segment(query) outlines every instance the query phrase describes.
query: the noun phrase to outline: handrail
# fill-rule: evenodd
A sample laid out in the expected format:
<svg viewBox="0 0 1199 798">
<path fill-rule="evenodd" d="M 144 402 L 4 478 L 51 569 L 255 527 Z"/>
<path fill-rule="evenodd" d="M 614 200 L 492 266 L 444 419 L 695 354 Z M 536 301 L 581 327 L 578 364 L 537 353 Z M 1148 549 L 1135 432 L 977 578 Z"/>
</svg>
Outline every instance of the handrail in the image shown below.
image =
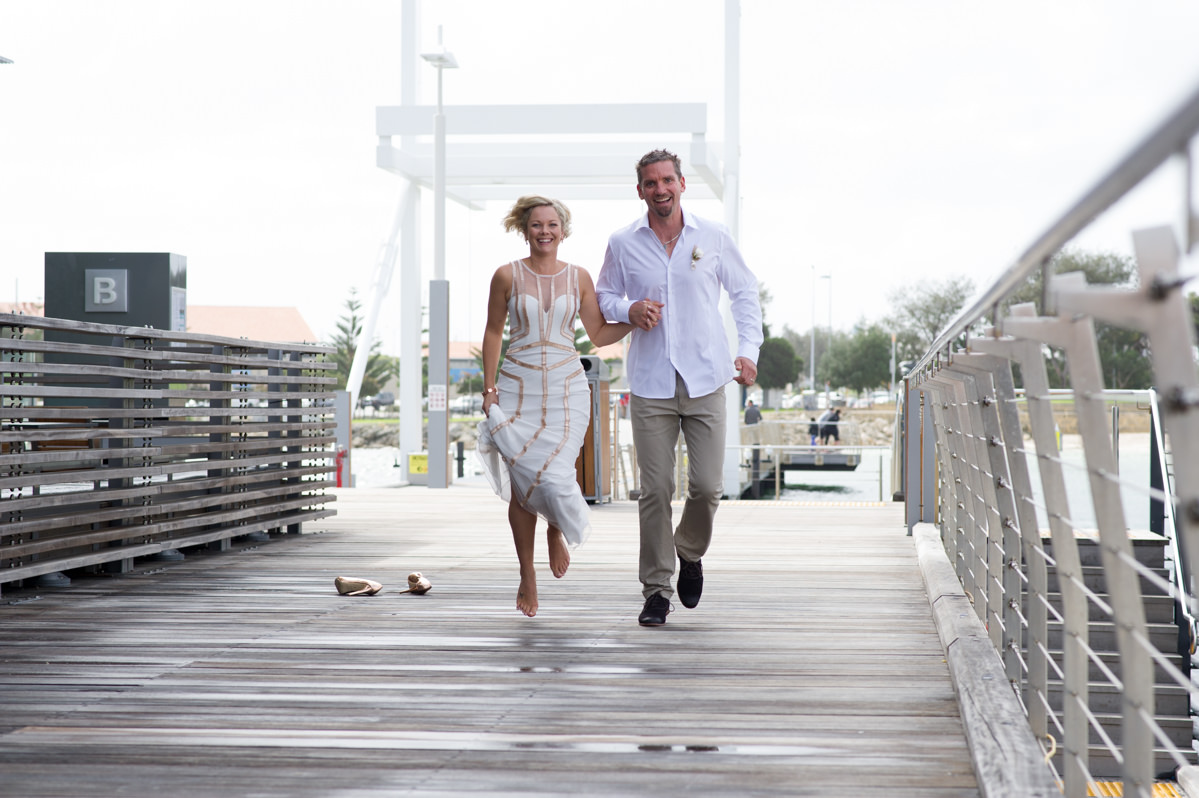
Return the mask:
<svg viewBox="0 0 1199 798">
<path fill-rule="evenodd" d="M 986 316 L 1009 294 L 1020 287 L 1033 270 L 1042 266 L 1058 251 L 1099 216 L 1172 156 L 1187 153 L 1189 142 L 1199 131 L 1199 87 L 1198 85 L 1166 120 L 1143 139 L 1101 179 L 1024 251 L 998 278 L 995 282 L 954 318 L 936 338 L 923 356 L 916 361 L 909 373 L 917 373 L 930 364 L 951 342 L 964 333 L 979 319 Z"/>
<path fill-rule="evenodd" d="M 935 533 L 992 645 L 993 661 L 955 672 L 955 688 L 975 719 L 974 696 L 986 690 L 977 673 L 1004 673 L 1026 710 L 1029 731 L 1044 747 L 1044 757 L 1067 798 L 1089 795 L 1095 778 L 1119 775 L 1124 795 L 1150 796 L 1156 775 L 1177 769 L 1179 780 L 1199 780 L 1190 710 L 1199 704 L 1199 687 L 1190 677 L 1198 602 L 1190 582 L 1199 571 L 1199 453 L 1188 443 L 1199 438 L 1199 374 L 1196 369 L 1194 315 L 1183 291 L 1182 252 L 1192 250 L 1199 222 L 1193 214 L 1189 179 L 1182 191 L 1187 215 L 1181 248 L 1172 224 L 1132 232 L 1139 281 L 1136 287 L 1089 285 L 1083 273 L 1045 275 L 1041 308 L 1027 302 L 1000 309 L 1037 268 L 1046 268 L 1053 255 L 1176 153 L 1185 157 L 1189 175 L 1191 141 L 1199 135 L 1198 88 L 952 320 L 905 376 L 900 457 L 908 531 L 925 539 Z M 1107 403 L 1130 392 L 1108 391 L 1096 333 L 1099 324 L 1136 332 L 1145 342 L 1155 387 L 1148 408 L 1158 429 L 1158 453 L 1171 448 L 1172 471 L 1157 489 L 1119 472 L 1117 415 L 1108 412 Z M 1050 385 L 1044 350 L 1062 356 L 1078 431 L 1067 447 L 1055 432 L 1063 398 Z M 1124 509 L 1124 491 L 1163 500 L 1167 507 L 1164 534 L 1142 528 Z M 983 711 L 977 720 L 985 737 L 1002 725 Z M 972 746 L 980 771 L 993 765 Z M 991 321 L 985 335 L 971 331 Z M 1024 398 L 1016 396 L 1017 369 Z"/>
<path fill-rule="evenodd" d="M 1155 439 L 1153 449 L 1156 453 L 1166 495 L 1163 501 L 1165 535 L 1168 540 L 1171 554 L 1173 577 L 1173 585 L 1191 585 L 1191 576 L 1186 559 L 1183 555 L 1174 516 L 1175 509 L 1170 497 L 1173 493 L 1170 476 L 1167 466 L 1165 444 L 1158 397 L 1156 391 L 1149 391 L 1150 414 L 1153 420 L 1152 433 Z M 1193 654 L 1199 626 L 1191 609 L 1191 602 L 1180 600 L 1176 604 L 1176 612 L 1183 617 L 1179 620 L 1185 622 L 1189 636 L 1189 643 Z"/>
</svg>

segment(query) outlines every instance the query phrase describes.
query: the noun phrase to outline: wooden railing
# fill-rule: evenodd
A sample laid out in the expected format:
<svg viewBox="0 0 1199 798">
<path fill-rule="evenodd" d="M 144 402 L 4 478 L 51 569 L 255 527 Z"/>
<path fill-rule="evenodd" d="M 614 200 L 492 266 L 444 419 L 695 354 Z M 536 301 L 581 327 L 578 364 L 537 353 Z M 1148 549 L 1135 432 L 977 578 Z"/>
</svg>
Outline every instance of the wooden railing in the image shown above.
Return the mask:
<svg viewBox="0 0 1199 798">
<path fill-rule="evenodd" d="M 212 544 L 225 549 L 233 537 L 299 529 L 302 523 L 332 515 L 333 430 L 333 366 L 327 347 L 259 342 L 197 334 L 0 314 L 0 586 L 33 579 L 60 579 L 76 569 L 130 570 L 136 557 L 173 556 L 182 548 Z"/>
</svg>

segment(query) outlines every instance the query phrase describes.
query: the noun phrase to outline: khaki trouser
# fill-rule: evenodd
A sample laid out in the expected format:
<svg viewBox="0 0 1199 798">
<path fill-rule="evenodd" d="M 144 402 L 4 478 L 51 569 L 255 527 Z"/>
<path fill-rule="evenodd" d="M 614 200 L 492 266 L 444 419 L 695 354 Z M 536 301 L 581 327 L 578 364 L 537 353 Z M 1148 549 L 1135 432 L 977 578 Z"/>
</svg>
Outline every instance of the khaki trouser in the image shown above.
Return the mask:
<svg viewBox="0 0 1199 798">
<path fill-rule="evenodd" d="M 640 561 L 639 574 L 645 599 L 657 592 L 671 598 L 674 592 L 671 582 L 679 556 L 689 561 L 699 560 L 706 552 L 711 542 L 714 516 L 723 492 L 723 468 L 726 421 L 724 387 L 706 396 L 691 399 L 683 380 L 676 373 L 676 395 L 669 399 L 649 399 L 633 395 L 630 401 L 633 436 L 640 472 L 641 495 L 638 501 L 640 528 Z M 676 530 L 672 530 L 671 496 L 673 492 L 677 442 L 681 428 L 688 453 L 688 490 L 681 519 Z"/>
</svg>

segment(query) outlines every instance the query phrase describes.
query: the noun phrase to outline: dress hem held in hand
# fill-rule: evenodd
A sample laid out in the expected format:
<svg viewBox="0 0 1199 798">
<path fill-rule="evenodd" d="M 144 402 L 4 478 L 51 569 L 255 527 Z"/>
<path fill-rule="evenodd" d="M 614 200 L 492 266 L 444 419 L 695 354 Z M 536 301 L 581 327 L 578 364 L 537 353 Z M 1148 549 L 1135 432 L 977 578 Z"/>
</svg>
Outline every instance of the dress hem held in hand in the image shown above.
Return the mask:
<svg viewBox="0 0 1199 798">
<path fill-rule="evenodd" d="M 487 480 L 496 495 L 506 501 L 511 501 L 515 482 L 517 501 L 521 506 L 561 530 L 569 548 L 578 548 L 590 534 L 589 508 L 575 480 L 541 480 L 544 466 L 537 468 L 520 454 L 528 447 L 499 405 L 492 405 L 488 417 L 478 424 L 476 456 Z"/>
</svg>

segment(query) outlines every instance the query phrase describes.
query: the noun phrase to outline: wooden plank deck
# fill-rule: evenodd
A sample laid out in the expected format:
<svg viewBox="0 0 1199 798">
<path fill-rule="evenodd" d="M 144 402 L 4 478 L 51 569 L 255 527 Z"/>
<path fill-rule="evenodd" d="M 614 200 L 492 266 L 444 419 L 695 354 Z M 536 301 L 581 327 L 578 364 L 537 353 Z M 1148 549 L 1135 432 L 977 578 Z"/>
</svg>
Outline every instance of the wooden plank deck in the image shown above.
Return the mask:
<svg viewBox="0 0 1199 798">
<path fill-rule="evenodd" d="M 979 797 L 955 695 L 900 505 L 844 506 L 741 501 L 721 506 L 715 543 L 705 560 L 707 583 L 698 609 L 677 608 L 663 628 L 640 628 L 635 504 L 623 502 L 593 507 L 593 533 L 560 582 L 540 568 L 541 613 L 529 620 L 514 609 L 517 570 L 503 504 L 479 482 L 462 481 L 441 492 L 420 488 L 338 490 L 337 516 L 305 524 L 304 533 L 257 543 L 240 540 L 226 553 L 197 553 L 123 577 L 78 579 L 65 589 L 8 591 L 0 602 L 0 796 L 463 796 L 871 796 L 935 798 Z M 332 584 L 336 575 L 367 576 L 386 585 L 375 597 L 339 597 Z M 420 570 L 433 582 L 427 595 L 398 594 L 409 572 Z"/>
</svg>

